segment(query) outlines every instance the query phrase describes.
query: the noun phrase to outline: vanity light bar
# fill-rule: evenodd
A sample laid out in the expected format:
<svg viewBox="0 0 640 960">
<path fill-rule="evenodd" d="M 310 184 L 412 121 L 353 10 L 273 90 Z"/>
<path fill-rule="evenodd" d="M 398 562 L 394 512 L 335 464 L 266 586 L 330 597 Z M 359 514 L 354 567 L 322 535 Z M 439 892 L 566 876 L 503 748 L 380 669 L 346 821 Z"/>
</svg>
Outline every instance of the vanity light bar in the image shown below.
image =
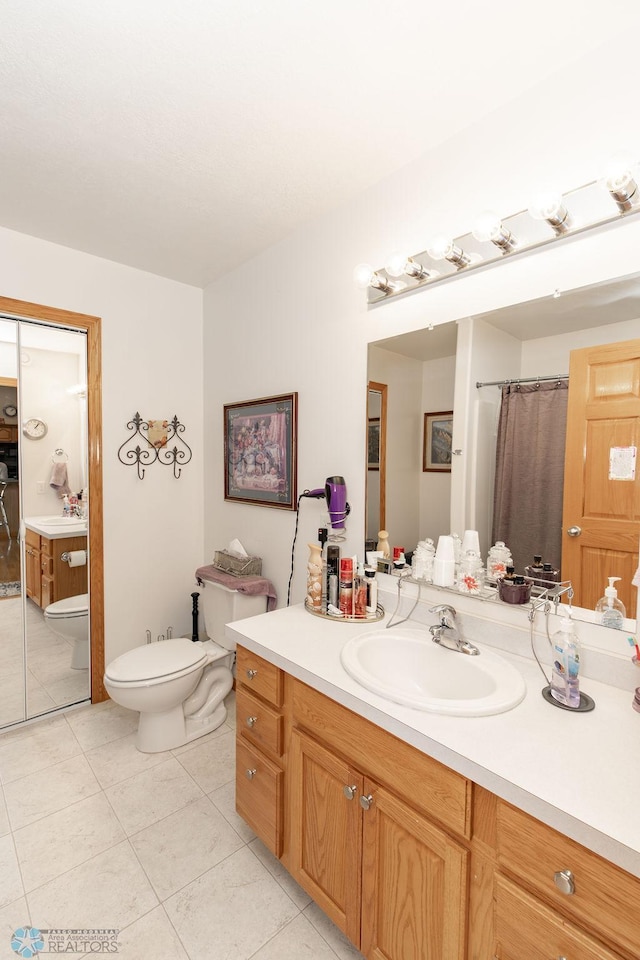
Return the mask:
<svg viewBox="0 0 640 960">
<path fill-rule="evenodd" d="M 411 255 L 395 254 L 389 259 L 385 268 L 376 270 L 367 265 L 360 265 L 355 272 L 358 284 L 367 290 L 367 301 L 370 306 L 394 298 L 483 266 L 503 262 L 510 257 L 537 249 L 555 241 L 633 216 L 640 211 L 640 163 L 623 158 L 614 158 L 599 179 L 563 194 L 556 191 L 548 191 L 536 197 L 527 210 L 502 218 L 492 212 L 486 212 L 478 218 L 471 233 L 452 239 L 441 236 L 433 238 L 425 251 Z M 402 281 L 391 279 L 401 277 Z"/>
</svg>

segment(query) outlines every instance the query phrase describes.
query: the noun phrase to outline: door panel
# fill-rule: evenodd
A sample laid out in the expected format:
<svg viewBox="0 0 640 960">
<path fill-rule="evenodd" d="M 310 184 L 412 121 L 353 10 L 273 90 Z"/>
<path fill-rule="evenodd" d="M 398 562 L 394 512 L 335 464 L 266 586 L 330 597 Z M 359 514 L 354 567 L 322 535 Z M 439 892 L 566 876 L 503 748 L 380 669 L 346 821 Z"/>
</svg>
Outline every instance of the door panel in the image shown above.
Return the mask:
<svg viewBox="0 0 640 960">
<path fill-rule="evenodd" d="M 592 609 L 603 594 L 609 576 L 621 577 L 617 590 L 629 617 L 635 617 L 638 590 L 630 584 L 637 566 L 640 535 L 640 469 L 636 469 L 635 479 L 618 479 L 610 475 L 610 456 L 613 448 L 637 448 L 640 444 L 640 339 L 618 343 L 572 351 L 570 365 L 563 519 L 562 579 L 572 581 L 575 593 L 574 604 Z M 581 535 L 573 537 L 566 532 L 573 527 L 581 528 Z"/>
</svg>

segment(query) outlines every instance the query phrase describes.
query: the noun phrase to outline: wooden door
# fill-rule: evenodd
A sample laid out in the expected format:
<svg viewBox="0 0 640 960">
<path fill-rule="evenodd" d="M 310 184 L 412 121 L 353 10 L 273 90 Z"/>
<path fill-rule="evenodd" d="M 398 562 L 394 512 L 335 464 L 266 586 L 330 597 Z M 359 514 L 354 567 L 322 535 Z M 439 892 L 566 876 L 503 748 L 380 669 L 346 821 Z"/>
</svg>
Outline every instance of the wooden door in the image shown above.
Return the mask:
<svg viewBox="0 0 640 960">
<path fill-rule="evenodd" d="M 621 577 L 616 589 L 629 617 L 636 617 L 637 590 L 630 583 L 637 567 L 640 537 L 640 458 L 636 464 L 635 479 L 621 479 L 625 471 L 620 467 L 632 460 L 631 448 L 640 446 L 640 339 L 571 351 L 568 406 L 563 515 L 562 580 L 571 580 L 575 591 L 574 604 L 592 610 L 602 594 L 610 576 Z M 582 532 L 572 537 L 567 530 L 578 527 Z M 611 459 L 617 452 L 618 458 L 612 469 Z"/>
<path fill-rule="evenodd" d="M 385 789 L 365 780 L 365 796 L 371 796 L 370 808 L 363 815 L 363 832 L 362 953 L 370 960 L 464 960 L 466 953 L 466 909 L 468 885 L 468 852 L 429 821 Z"/>
<path fill-rule="evenodd" d="M 293 730 L 288 774 L 291 778 L 291 873 L 322 909 L 357 947 L 360 942 L 360 922 L 362 831 L 362 812 L 359 802 L 363 785 L 362 776 L 352 770 L 347 763 L 302 733 Z M 350 798 L 346 797 L 345 788 L 349 788 Z"/>
</svg>

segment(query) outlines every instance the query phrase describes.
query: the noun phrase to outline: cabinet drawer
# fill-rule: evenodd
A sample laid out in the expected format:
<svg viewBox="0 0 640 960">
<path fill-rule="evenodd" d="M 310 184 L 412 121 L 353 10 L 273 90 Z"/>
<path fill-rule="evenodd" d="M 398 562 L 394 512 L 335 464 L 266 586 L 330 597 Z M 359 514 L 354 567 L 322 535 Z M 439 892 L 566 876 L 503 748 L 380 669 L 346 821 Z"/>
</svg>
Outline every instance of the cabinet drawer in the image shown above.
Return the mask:
<svg viewBox="0 0 640 960">
<path fill-rule="evenodd" d="M 395 792 L 400 792 L 413 806 L 458 834 L 466 837 L 470 837 L 471 803 L 471 784 L 465 778 L 369 721 L 295 679 L 293 686 L 293 703 L 294 721 L 305 728 L 314 737 L 322 740 L 373 779 Z"/>
<path fill-rule="evenodd" d="M 564 921 L 551 910 L 501 876 L 496 878 L 495 933 L 498 946 L 496 955 L 499 960 L 548 960 L 552 958 L 563 958 L 567 960 L 619 960 L 618 956 L 571 924 Z"/>
<path fill-rule="evenodd" d="M 274 706 L 279 707 L 283 705 L 283 675 L 281 670 L 257 655 L 250 652 L 239 645 L 237 651 L 237 666 L 236 673 L 238 681 L 250 688 L 252 692 L 263 698 Z"/>
<path fill-rule="evenodd" d="M 592 930 L 608 943 L 619 945 L 635 956 L 640 955 L 640 880 L 634 877 L 544 824 L 499 800 L 497 810 L 497 847 L 499 864 L 505 870 L 515 875 L 559 910 Z M 554 876 L 557 872 L 569 870 L 573 875 L 574 893 L 564 893 L 555 885 Z"/>
<path fill-rule="evenodd" d="M 40 535 L 31 530 L 27 528 L 25 531 L 25 541 L 26 545 L 31 547 L 38 551 L 40 550 Z"/>
<path fill-rule="evenodd" d="M 283 786 L 284 776 L 282 770 L 263 755 L 260 751 L 249 746 L 239 735 L 236 741 L 236 811 L 246 821 L 274 855 L 280 857 L 282 852 L 283 830 Z"/>
<path fill-rule="evenodd" d="M 237 732 L 256 745 L 279 757 L 283 752 L 283 716 L 249 693 L 242 685 L 238 685 L 236 693 L 236 714 Z"/>
</svg>

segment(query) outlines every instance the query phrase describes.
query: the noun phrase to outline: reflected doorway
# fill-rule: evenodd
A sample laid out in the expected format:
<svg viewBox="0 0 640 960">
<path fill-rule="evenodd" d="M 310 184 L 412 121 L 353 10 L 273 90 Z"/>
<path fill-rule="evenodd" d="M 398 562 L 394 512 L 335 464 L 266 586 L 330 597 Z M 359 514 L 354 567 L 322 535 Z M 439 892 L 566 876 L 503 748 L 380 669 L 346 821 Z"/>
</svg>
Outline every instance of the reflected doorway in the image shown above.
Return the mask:
<svg viewBox="0 0 640 960">
<path fill-rule="evenodd" d="M 366 509 L 365 526 L 366 549 L 375 550 L 377 546 L 378 532 L 386 526 L 386 445 L 387 423 L 387 384 L 369 380 L 367 398 L 367 438 Z"/>
</svg>

